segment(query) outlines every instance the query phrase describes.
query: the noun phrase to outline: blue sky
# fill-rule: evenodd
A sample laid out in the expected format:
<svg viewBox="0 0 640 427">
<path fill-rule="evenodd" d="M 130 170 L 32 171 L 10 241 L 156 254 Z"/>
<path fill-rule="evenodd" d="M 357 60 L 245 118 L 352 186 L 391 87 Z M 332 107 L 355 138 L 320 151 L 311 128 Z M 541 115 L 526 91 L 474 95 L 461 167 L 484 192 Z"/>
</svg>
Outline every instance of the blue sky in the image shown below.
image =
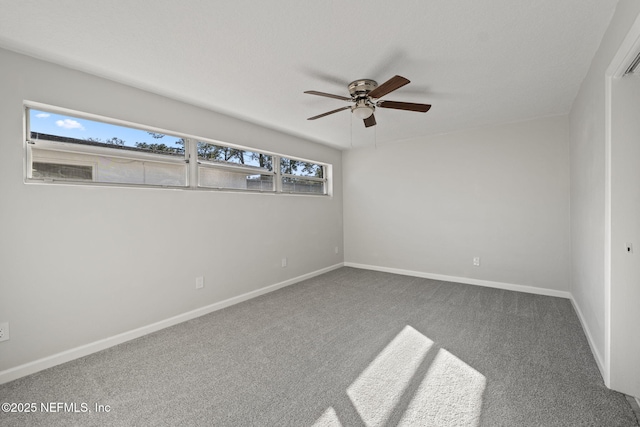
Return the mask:
<svg viewBox="0 0 640 427">
<path fill-rule="evenodd" d="M 163 143 L 171 147 L 178 147 L 173 143 L 181 138 L 168 135 L 160 139 L 155 139 L 146 131 L 89 120 L 30 109 L 30 119 L 31 131 L 80 139 L 98 138 L 103 141 L 116 137 L 124 140 L 126 146 L 135 146 L 135 142 L 158 143 Z"/>
</svg>

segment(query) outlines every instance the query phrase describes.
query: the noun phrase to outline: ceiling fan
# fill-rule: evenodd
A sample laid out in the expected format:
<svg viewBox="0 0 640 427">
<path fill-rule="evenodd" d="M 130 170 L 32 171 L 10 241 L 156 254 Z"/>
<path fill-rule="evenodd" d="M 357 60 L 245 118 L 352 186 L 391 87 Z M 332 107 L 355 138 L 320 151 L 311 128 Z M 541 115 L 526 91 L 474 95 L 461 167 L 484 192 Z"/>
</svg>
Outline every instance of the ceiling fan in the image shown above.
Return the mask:
<svg viewBox="0 0 640 427">
<path fill-rule="evenodd" d="M 355 80 L 347 86 L 351 97 L 336 95 L 315 91 L 305 91 L 304 93 L 338 99 L 354 103 L 354 105 L 342 107 L 319 115 L 308 118 L 308 120 L 314 120 L 344 110 L 351 109 L 353 115 L 360 119 L 363 119 L 365 127 L 370 127 L 376 125 L 374 113 L 376 107 L 396 109 L 410 111 L 421 112 L 426 113 L 432 105 L 415 103 L 390 101 L 384 101 L 379 99 L 392 92 L 411 82 L 402 76 L 396 75 L 379 86 L 376 81 L 368 79 Z"/>
</svg>

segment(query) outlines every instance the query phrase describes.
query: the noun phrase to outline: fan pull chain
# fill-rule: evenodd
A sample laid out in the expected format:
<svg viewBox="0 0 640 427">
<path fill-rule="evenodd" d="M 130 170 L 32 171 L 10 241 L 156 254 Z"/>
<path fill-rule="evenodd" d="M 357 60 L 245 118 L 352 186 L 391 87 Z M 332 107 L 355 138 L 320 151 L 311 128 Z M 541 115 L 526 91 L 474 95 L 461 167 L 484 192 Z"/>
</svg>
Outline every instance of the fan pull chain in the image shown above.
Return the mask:
<svg viewBox="0 0 640 427">
<path fill-rule="evenodd" d="M 350 133 L 351 145 L 351 149 L 353 149 L 353 117 L 354 116 L 350 115 Z"/>
</svg>

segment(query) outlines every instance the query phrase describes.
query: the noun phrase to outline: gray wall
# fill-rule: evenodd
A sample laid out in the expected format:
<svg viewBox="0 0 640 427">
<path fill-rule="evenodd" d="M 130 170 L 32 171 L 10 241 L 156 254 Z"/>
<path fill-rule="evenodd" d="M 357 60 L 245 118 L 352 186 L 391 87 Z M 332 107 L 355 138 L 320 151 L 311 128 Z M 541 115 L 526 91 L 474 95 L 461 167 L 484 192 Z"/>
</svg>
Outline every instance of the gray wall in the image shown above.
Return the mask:
<svg viewBox="0 0 640 427">
<path fill-rule="evenodd" d="M 116 83 L 0 49 L 0 141 L 3 150 L 0 159 L 0 321 L 10 321 L 11 340 L 0 343 L 0 371 L 175 316 L 235 296 L 322 269 L 342 262 L 342 200 L 341 155 L 339 151 Z M 270 195 L 200 191 L 24 184 L 24 133 L 22 104 L 25 99 L 85 112 L 333 164 L 334 197 Z M 195 276 L 205 275 L 205 289 L 195 291 Z M 281 268 L 281 257 L 288 257 L 288 268 Z"/>
<path fill-rule="evenodd" d="M 345 262 L 482 280 L 561 291 L 569 290 L 569 175 L 568 124 L 566 115 L 473 130 L 349 151 L 343 154 L 344 184 Z M 481 267 L 474 267 L 471 260 L 476 256 L 481 257 Z"/>
<path fill-rule="evenodd" d="M 608 368 L 605 364 L 606 347 L 605 336 L 605 121 L 605 74 L 614 57 L 640 10 L 640 2 L 633 0 L 619 0 L 615 13 L 576 98 L 570 115 L 571 185 L 571 267 L 572 275 L 571 292 L 582 317 L 585 328 L 589 336 L 596 357 L 607 382 Z"/>
</svg>

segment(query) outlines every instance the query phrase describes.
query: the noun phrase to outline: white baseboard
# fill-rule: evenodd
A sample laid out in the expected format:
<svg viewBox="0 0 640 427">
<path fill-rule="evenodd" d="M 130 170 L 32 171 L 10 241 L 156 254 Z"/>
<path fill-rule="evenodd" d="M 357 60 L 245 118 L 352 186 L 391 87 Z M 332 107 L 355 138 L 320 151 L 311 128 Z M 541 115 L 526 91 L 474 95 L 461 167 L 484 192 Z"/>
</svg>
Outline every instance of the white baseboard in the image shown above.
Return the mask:
<svg viewBox="0 0 640 427">
<path fill-rule="evenodd" d="M 571 297 L 571 301 L 574 308 L 576 312 L 586 337 L 599 370 L 603 378 L 607 378 L 604 361 L 594 342 L 593 337 L 584 317 L 580 307 L 574 299 L 575 298 Z"/>
<path fill-rule="evenodd" d="M 462 277 L 451 276 L 431 273 L 422 272 L 386 267 L 361 264 L 349 262 L 345 262 L 344 266 L 349 267 L 372 270 L 410 276 L 430 279 L 451 282 L 475 285 L 521 292 L 572 299 L 569 292 L 523 285 L 519 285 L 500 282 L 491 281 Z"/>
<path fill-rule="evenodd" d="M 157 331 L 216 311 L 279 289 L 328 272 L 343 267 L 343 262 L 331 266 L 240 295 L 218 302 L 148 325 L 71 349 L 5 370 L 0 372 L 0 385 L 57 365 L 71 361 Z"/>
</svg>

